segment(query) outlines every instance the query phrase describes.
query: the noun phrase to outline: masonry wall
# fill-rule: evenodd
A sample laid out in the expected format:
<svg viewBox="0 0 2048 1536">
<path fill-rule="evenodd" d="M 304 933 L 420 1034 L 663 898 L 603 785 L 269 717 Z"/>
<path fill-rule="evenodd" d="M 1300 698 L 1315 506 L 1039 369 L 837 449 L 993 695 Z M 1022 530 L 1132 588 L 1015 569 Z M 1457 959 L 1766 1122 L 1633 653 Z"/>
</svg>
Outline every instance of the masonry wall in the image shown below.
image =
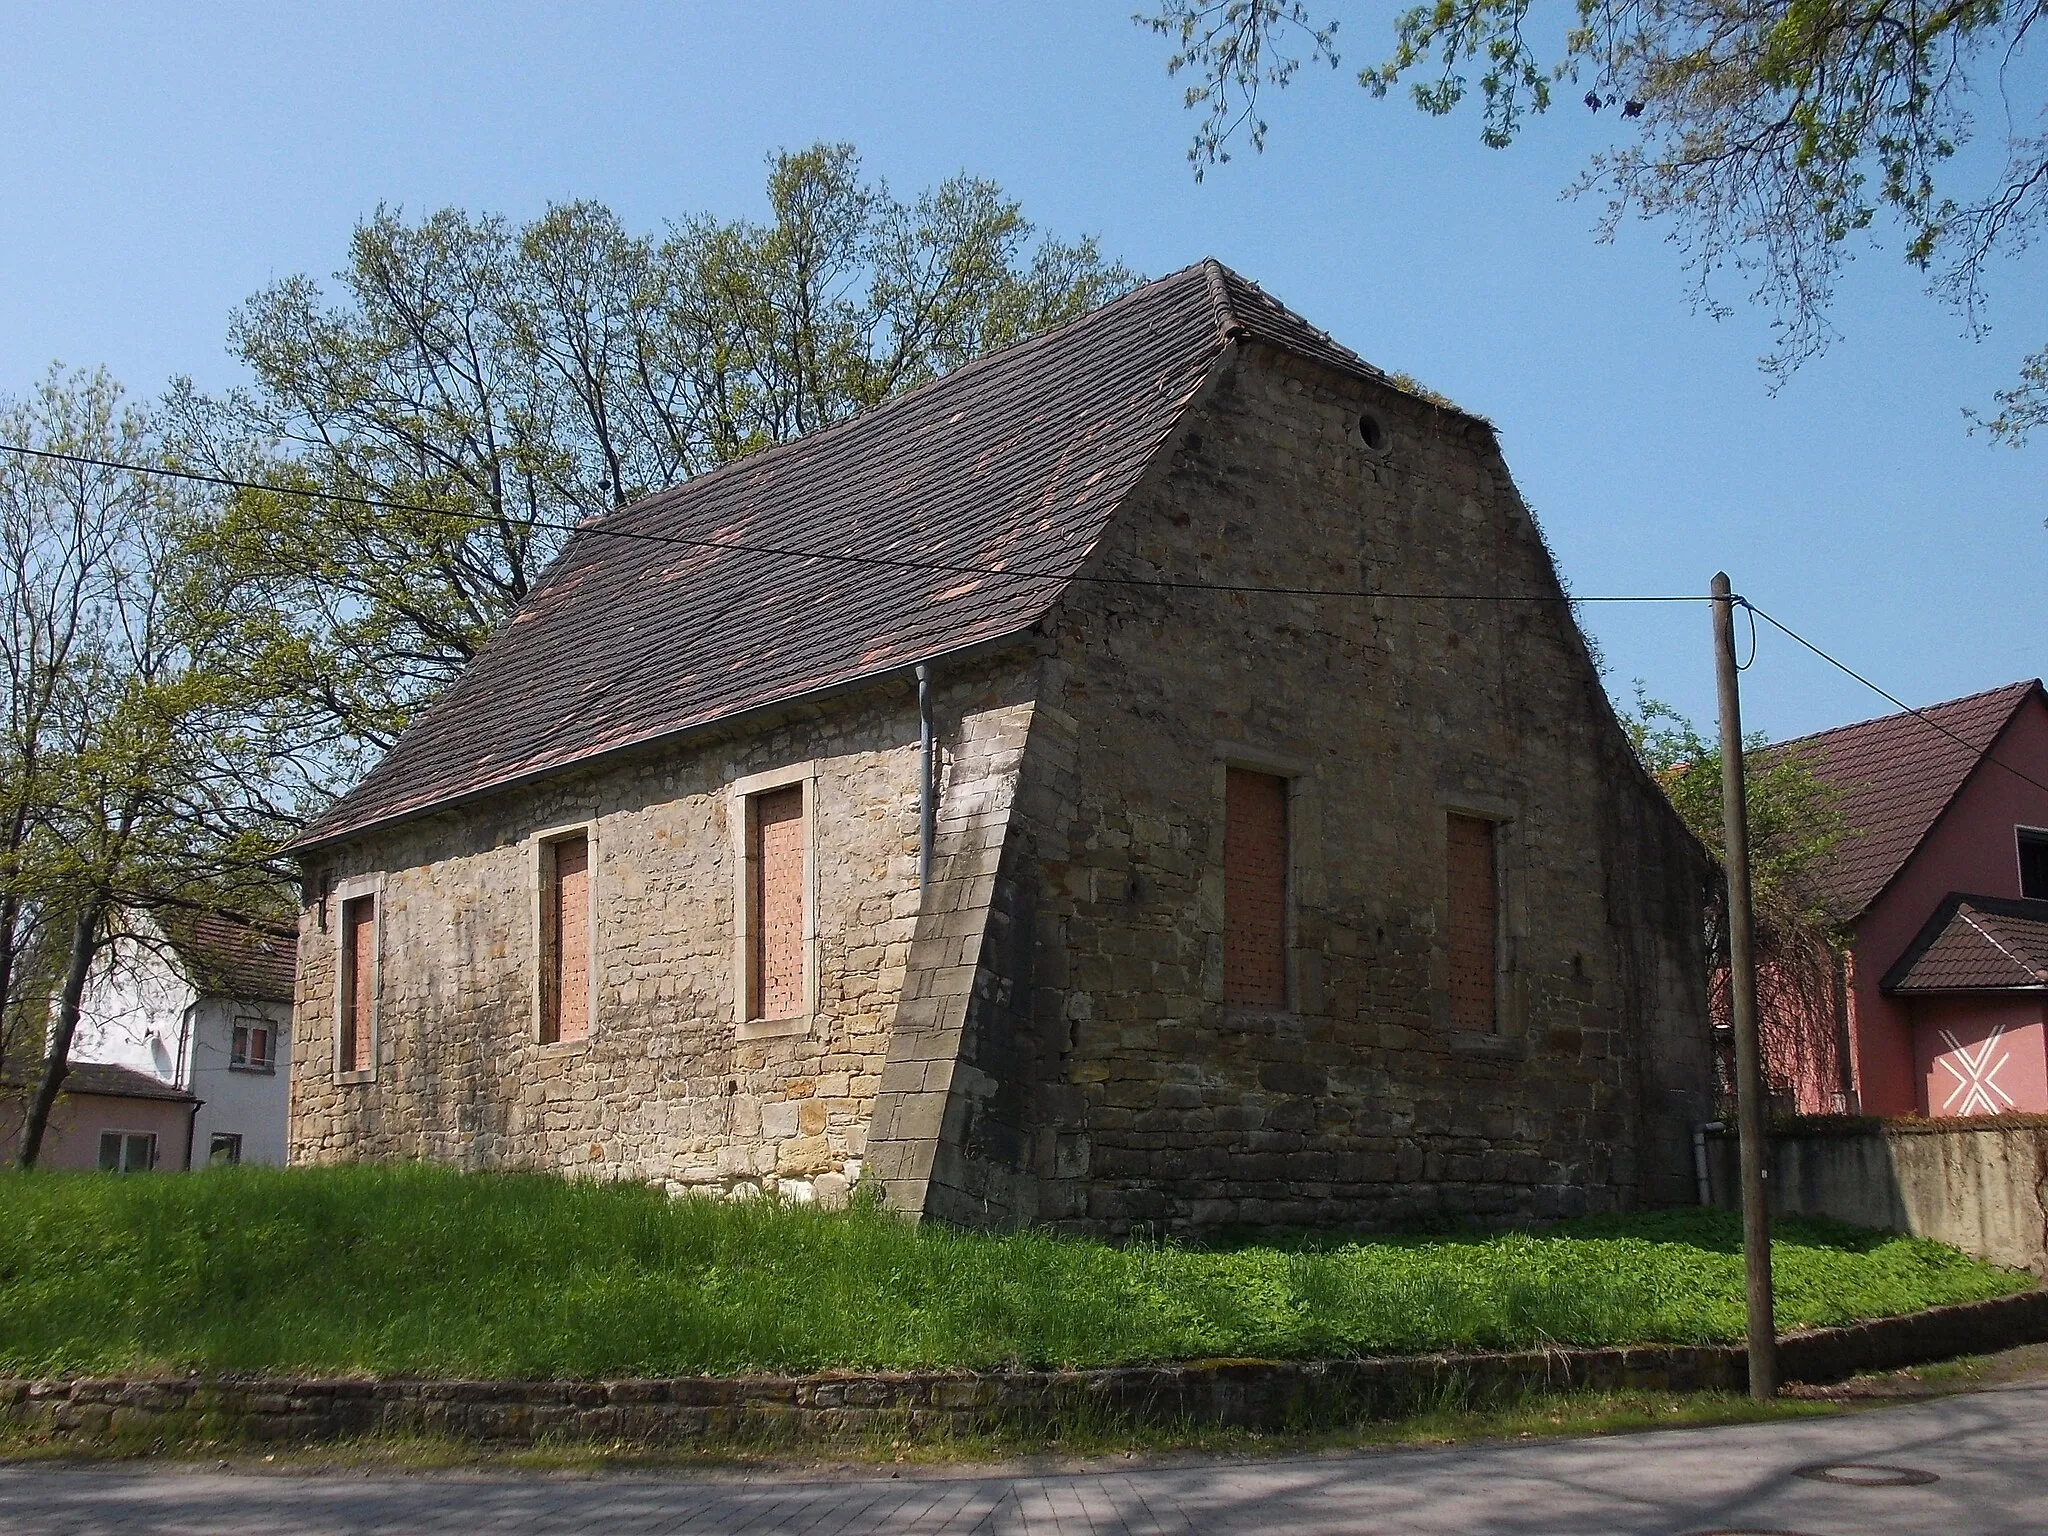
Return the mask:
<svg viewBox="0 0 2048 1536">
<path fill-rule="evenodd" d="M 2048 827 L 2048 793 L 2010 772 L 1980 763 L 1908 861 L 1856 922 L 1849 993 L 1851 1033 L 1860 1110 L 1874 1115 L 1940 1114 L 1925 1101 L 1925 1076 L 1916 1069 L 1915 1038 L 1907 998 L 1886 996 L 1878 985 L 1950 891 L 2012 898 L 2021 895 L 2015 828 Z M 2048 764 L 2048 710 L 2029 700 L 1995 743 L 1998 759 L 2020 765 Z"/>
<path fill-rule="evenodd" d="M 1087 1231 L 1544 1218 L 1692 1198 L 1688 1130 L 1710 1112 L 1701 916 L 1707 864 L 1632 761 L 1565 604 L 1296 598 L 1080 584 L 1058 610 L 960 1050 L 974 1070 L 923 1208 L 970 1220 L 1047 1223 Z M 1223 584 L 1559 596 L 1549 558 L 1486 430 L 1394 394 L 1255 349 L 1194 413 L 1180 447 L 1105 539 L 1094 573 Z M 1289 776 L 1293 854 L 1288 1008 L 1236 1009 L 1222 1003 L 1224 783 L 1231 764 Z M 1495 1030 L 1454 1031 L 1448 1008 L 1446 815 L 1454 810 L 1497 820 L 1504 947 Z M 1368 406 L 1390 439 L 1384 454 L 1366 449 L 1356 424 Z"/>
<path fill-rule="evenodd" d="M 37 1166 L 48 1171 L 92 1171 L 98 1168 L 99 1138 L 106 1130 L 157 1135 L 157 1172 L 184 1171 L 190 1163 L 191 1102 L 96 1094 L 63 1092 L 53 1104 Z M 0 1093 L 0 1156 L 11 1160 L 18 1154 L 21 1135 L 33 1090 L 27 1088 Z"/>
<path fill-rule="evenodd" d="M 293 1039 L 290 1156 L 296 1162 L 402 1155 L 483 1167 L 548 1168 L 727 1192 L 764 1189 L 836 1202 L 859 1173 L 917 919 L 917 717 L 914 684 L 906 674 L 722 736 L 693 738 L 353 841 L 308 873 L 313 898 L 302 915 Z M 815 784 L 816 1010 L 804 1032 L 779 1038 L 736 1039 L 735 863 L 730 806 L 736 780 L 810 762 Z M 588 822 L 593 848 L 595 1011 L 588 1041 L 540 1044 L 536 1006 L 537 832 Z M 1020 749 L 1030 710 L 1032 659 L 1012 653 L 950 672 L 938 693 L 945 743 L 942 810 L 953 829 L 962 793 L 1008 803 L 999 765 L 989 782 L 988 750 Z M 349 1083 L 334 1068 L 337 896 L 382 876 L 375 1080 Z"/>
</svg>

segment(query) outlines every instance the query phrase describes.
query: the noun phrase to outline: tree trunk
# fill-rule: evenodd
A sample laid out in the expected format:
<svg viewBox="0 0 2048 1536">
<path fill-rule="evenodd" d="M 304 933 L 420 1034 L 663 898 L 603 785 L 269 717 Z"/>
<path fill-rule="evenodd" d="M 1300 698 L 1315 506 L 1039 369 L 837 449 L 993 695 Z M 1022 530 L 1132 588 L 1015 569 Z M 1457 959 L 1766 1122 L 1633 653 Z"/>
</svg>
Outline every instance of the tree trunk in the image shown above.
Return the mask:
<svg viewBox="0 0 2048 1536">
<path fill-rule="evenodd" d="M 104 898 L 95 896 L 77 916 L 72 933 L 68 968 L 60 997 L 56 1028 L 47 1045 L 41 1080 L 23 1126 L 16 1166 L 25 1170 L 36 1166 L 52 1108 L 68 1071 L 68 1053 L 80 1016 L 83 994 L 97 946 L 98 932 L 108 904 Z"/>
</svg>

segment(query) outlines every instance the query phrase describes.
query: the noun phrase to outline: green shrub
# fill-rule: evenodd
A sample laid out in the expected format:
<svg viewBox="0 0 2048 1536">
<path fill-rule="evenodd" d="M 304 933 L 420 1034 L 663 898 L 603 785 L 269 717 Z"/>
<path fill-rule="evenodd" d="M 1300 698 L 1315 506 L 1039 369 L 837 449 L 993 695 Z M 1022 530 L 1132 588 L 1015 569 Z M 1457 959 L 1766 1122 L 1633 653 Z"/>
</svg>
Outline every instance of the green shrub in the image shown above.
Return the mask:
<svg viewBox="0 0 2048 1536">
<path fill-rule="evenodd" d="M 149 1367 L 477 1376 L 585 1377 L 850 1368 L 1077 1366 L 1202 1357 L 1294 1357 L 1529 1345 L 1736 1341 L 1744 1328 L 1739 1223 L 1728 1213 L 1692 1210 L 1582 1221 L 1535 1234 L 1367 1239 L 1318 1238 L 1208 1250 L 1158 1243 L 1121 1246 L 1028 1233 L 996 1237 L 911 1225 L 869 1207 L 838 1214 L 762 1201 L 672 1200 L 652 1189 L 538 1175 L 462 1174 L 420 1165 L 361 1165 L 320 1169 L 220 1169 L 180 1178 L 0 1174 L 0 1374 L 107 1373 Z M 1933 1243 L 1819 1222 L 1786 1223 L 1774 1243 L 1780 1328 L 1826 1325 L 2004 1294 L 2032 1283 Z"/>
</svg>

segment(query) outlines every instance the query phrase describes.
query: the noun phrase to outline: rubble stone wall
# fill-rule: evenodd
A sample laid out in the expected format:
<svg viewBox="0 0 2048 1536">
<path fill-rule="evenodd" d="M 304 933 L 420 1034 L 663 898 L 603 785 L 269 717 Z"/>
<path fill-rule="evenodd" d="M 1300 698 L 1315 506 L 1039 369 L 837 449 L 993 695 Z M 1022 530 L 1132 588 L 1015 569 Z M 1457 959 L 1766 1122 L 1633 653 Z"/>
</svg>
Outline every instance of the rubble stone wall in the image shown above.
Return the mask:
<svg viewBox="0 0 2048 1536">
<path fill-rule="evenodd" d="M 315 895 L 356 877 L 382 877 L 375 1081 L 340 1082 L 333 1068 L 336 901 L 309 900 L 301 922 L 291 1113 L 292 1161 L 415 1156 L 473 1167 L 545 1168 L 721 1192 L 774 1191 L 836 1204 L 858 1177 L 917 921 L 918 723 L 914 682 L 906 674 L 734 734 L 673 743 L 352 841 L 309 875 Z M 802 1035 L 736 1039 L 737 952 L 731 787 L 740 779 L 809 762 L 815 766 L 816 1011 Z M 582 823 L 592 826 L 596 1005 L 588 1041 L 543 1045 L 535 1021 L 537 832 Z M 946 741 L 941 793 L 1007 801 L 1010 793 L 984 759 L 985 740 L 1021 742 L 1030 707 L 1032 658 L 1012 652 L 950 675 L 937 692 Z M 948 764 L 980 765 L 959 783 Z"/>
<path fill-rule="evenodd" d="M 1707 862 L 1630 756 L 1536 528 L 1484 426 L 1257 348 L 1194 414 L 1178 451 L 1107 535 L 1090 572 L 1140 584 L 1079 583 L 1058 610 L 987 940 L 963 1047 L 978 1089 L 961 1108 L 950 1209 L 1086 1232 L 1542 1219 L 1692 1198 L 1688 1131 L 1707 1116 L 1710 1070 L 1701 933 Z M 1292 866 L 1288 1007 L 1230 1008 L 1223 1002 L 1225 772 L 1233 764 L 1289 777 Z M 1446 818 L 1452 811 L 1496 820 L 1502 933 L 1496 1028 L 1458 1031 L 1449 1019 Z M 1144 585 L 1157 582 L 1536 598 L 1501 602 L 1282 596 Z M 1386 436 L 1383 453 L 1365 447 L 1358 421 L 1369 410 Z"/>
</svg>

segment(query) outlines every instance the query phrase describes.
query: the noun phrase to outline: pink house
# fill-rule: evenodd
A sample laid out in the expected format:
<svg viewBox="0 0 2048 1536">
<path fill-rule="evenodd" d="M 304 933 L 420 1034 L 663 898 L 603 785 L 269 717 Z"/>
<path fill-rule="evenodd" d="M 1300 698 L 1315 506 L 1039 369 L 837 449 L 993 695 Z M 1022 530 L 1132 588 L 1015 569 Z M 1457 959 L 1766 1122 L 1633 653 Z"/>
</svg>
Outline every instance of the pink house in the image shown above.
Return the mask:
<svg viewBox="0 0 2048 1536">
<path fill-rule="evenodd" d="M 1811 1061 L 1789 1064 L 1801 1111 L 1944 1117 L 2048 1110 L 2048 744 L 2048 695 L 2036 679 L 1902 714 L 1862 722 L 1783 744 L 1808 755 L 1819 775 L 1841 788 L 1850 834 L 1836 855 L 1835 890 L 1851 920 L 1852 941 L 1835 1023 L 1848 1048 L 1836 1071 L 1816 1071 Z"/>
</svg>

